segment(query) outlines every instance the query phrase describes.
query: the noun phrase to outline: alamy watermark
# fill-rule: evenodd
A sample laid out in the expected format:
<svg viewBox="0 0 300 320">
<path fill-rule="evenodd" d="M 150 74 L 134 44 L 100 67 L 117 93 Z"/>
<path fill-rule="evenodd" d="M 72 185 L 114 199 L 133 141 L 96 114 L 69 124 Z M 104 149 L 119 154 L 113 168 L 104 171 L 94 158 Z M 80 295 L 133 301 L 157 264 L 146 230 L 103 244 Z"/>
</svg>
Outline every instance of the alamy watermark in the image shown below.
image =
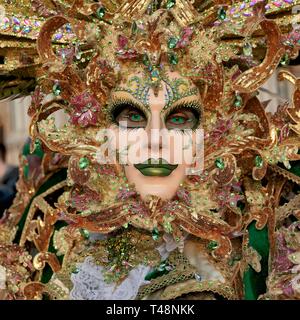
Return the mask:
<svg viewBox="0 0 300 320">
<path fill-rule="evenodd" d="M 186 129 L 182 131 L 162 129 L 155 129 L 147 130 L 140 128 L 133 130 L 127 129 L 126 124 L 117 130 L 111 129 L 103 129 L 98 131 L 97 139 L 100 143 L 96 156 L 97 162 L 101 164 L 111 164 L 118 163 L 122 165 L 127 165 L 140 164 L 149 161 L 157 164 L 162 159 L 164 164 L 181 165 L 185 165 L 187 175 L 198 175 L 202 173 L 204 161 L 204 133 L 203 129 L 195 129 L 197 130 Z"/>
</svg>

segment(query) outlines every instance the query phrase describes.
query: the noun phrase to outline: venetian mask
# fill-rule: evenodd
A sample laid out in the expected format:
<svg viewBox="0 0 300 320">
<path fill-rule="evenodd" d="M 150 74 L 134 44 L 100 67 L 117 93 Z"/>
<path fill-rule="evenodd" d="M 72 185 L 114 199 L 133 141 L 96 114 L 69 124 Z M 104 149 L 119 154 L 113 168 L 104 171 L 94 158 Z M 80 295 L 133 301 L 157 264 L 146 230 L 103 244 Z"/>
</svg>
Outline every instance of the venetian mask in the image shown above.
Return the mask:
<svg viewBox="0 0 300 320">
<path fill-rule="evenodd" d="M 113 123 L 111 127 L 118 138 L 118 150 L 119 158 L 127 158 L 122 160 L 124 167 L 125 175 L 130 183 L 134 185 L 136 190 L 144 200 L 148 196 L 155 195 L 165 200 L 170 199 L 174 196 L 180 185 L 184 180 L 189 168 L 195 167 L 195 130 L 201 126 L 201 104 L 198 89 L 190 80 L 181 76 L 176 72 L 168 71 L 164 73 L 165 78 L 161 79 L 158 89 L 152 88 L 150 77 L 144 70 L 139 70 L 134 74 L 129 74 L 119 86 L 112 90 L 109 106 L 109 113 Z"/>
</svg>

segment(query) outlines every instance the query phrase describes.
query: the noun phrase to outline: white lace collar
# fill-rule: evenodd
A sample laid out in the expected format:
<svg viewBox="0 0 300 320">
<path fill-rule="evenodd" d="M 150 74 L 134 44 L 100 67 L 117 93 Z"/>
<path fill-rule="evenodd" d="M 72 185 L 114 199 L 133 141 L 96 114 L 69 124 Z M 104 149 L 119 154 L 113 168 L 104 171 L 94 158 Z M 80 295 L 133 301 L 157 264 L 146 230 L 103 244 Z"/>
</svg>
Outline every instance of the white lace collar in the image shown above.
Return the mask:
<svg viewBox="0 0 300 320">
<path fill-rule="evenodd" d="M 107 284 L 104 280 L 103 272 L 104 268 L 95 264 L 93 257 L 87 257 L 84 262 L 78 265 L 78 273 L 74 273 L 70 276 L 74 286 L 70 293 L 70 298 L 73 300 L 133 300 L 137 295 L 139 287 L 150 282 L 143 280 L 151 268 L 149 267 L 141 265 L 130 271 L 126 279 L 118 286 L 114 283 Z"/>
</svg>

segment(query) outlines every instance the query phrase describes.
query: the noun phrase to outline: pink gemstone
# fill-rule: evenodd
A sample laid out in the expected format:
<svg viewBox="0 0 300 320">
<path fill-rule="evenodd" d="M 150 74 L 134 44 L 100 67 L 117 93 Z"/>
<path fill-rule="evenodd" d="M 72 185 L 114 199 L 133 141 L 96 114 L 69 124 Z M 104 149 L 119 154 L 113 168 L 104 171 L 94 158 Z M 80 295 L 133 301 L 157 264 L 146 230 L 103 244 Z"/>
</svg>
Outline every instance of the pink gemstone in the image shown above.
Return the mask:
<svg viewBox="0 0 300 320">
<path fill-rule="evenodd" d="M 278 1 L 274 1 L 273 4 L 277 7 L 281 7 L 283 3 Z"/>
<path fill-rule="evenodd" d="M 118 44 L 121 49 L 122 49 L 128 44 L 128 40 L 127 37 L 120 35 L 119 34 L 118 40 Z"/>
</svg>

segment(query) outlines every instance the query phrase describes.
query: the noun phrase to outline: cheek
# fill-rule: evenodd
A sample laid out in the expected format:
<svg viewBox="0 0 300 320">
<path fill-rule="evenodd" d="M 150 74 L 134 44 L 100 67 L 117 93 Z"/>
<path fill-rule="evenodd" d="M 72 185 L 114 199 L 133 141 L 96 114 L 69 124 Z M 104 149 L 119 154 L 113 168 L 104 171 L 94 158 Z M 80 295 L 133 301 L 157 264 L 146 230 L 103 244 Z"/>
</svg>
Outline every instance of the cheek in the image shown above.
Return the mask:
<svg viewBox="0 0 300 320">
<path fill-rule="evenodd" d="M 148 134 L 145 129 L 141 128 L 134 130 L 129 130 L 121 129 L 118 127 L 113 127 L 112 130 L 114 137 L 114 145 L 119 156 L 119 160 L 121 164 L 132 164 L 141 163 L 145 161 L 150 158 L 150 153 L 148 147 L 149 147 L 148 142 Z"/>
<path fill-rule="evenodd" d="M 174 132 L 168 130 L 164 130 L 162 148 L 162 152 L 159 156 L 173 164 L 178 164 L 178 168 L 172 173 L 177 180 L 183 178 L 186 169 L 194 165 L 196 150 L 196 132 L 189 134 L 174 133 Z M 121 164 L 141 163 L 151 157 L 151 154 L 148 148 L 148 133 L 143 129 L 133 130 L 125 130 L 115 126 L 111 126 L 110 130 L 112 138 L 111 148 L 115 148 L 119 154 Z M 138 171 L 134 168 L 133 168 L 134 172 Z"/>
<path fill-rule="evenodd" d="M 193 133 L 186 134 L 180 133 L 175 133 L 169 130 L 168 136 L 165 141 L 166 141 L 163 147 L 163 158 L 171 163 L 176 164 L 187 166 L 191 166 L 194 162 L 196 151 L 196 135 Z"/>
<path fill-rule="evenodd" d="M 194 132 L 190 135 L 185 137 L 184 142 L 183 152 L 184 158 L 184 164 L 187 166 L 189 166 L 193 164 L 196 153 L 196 135 Z"/>
</svg>

